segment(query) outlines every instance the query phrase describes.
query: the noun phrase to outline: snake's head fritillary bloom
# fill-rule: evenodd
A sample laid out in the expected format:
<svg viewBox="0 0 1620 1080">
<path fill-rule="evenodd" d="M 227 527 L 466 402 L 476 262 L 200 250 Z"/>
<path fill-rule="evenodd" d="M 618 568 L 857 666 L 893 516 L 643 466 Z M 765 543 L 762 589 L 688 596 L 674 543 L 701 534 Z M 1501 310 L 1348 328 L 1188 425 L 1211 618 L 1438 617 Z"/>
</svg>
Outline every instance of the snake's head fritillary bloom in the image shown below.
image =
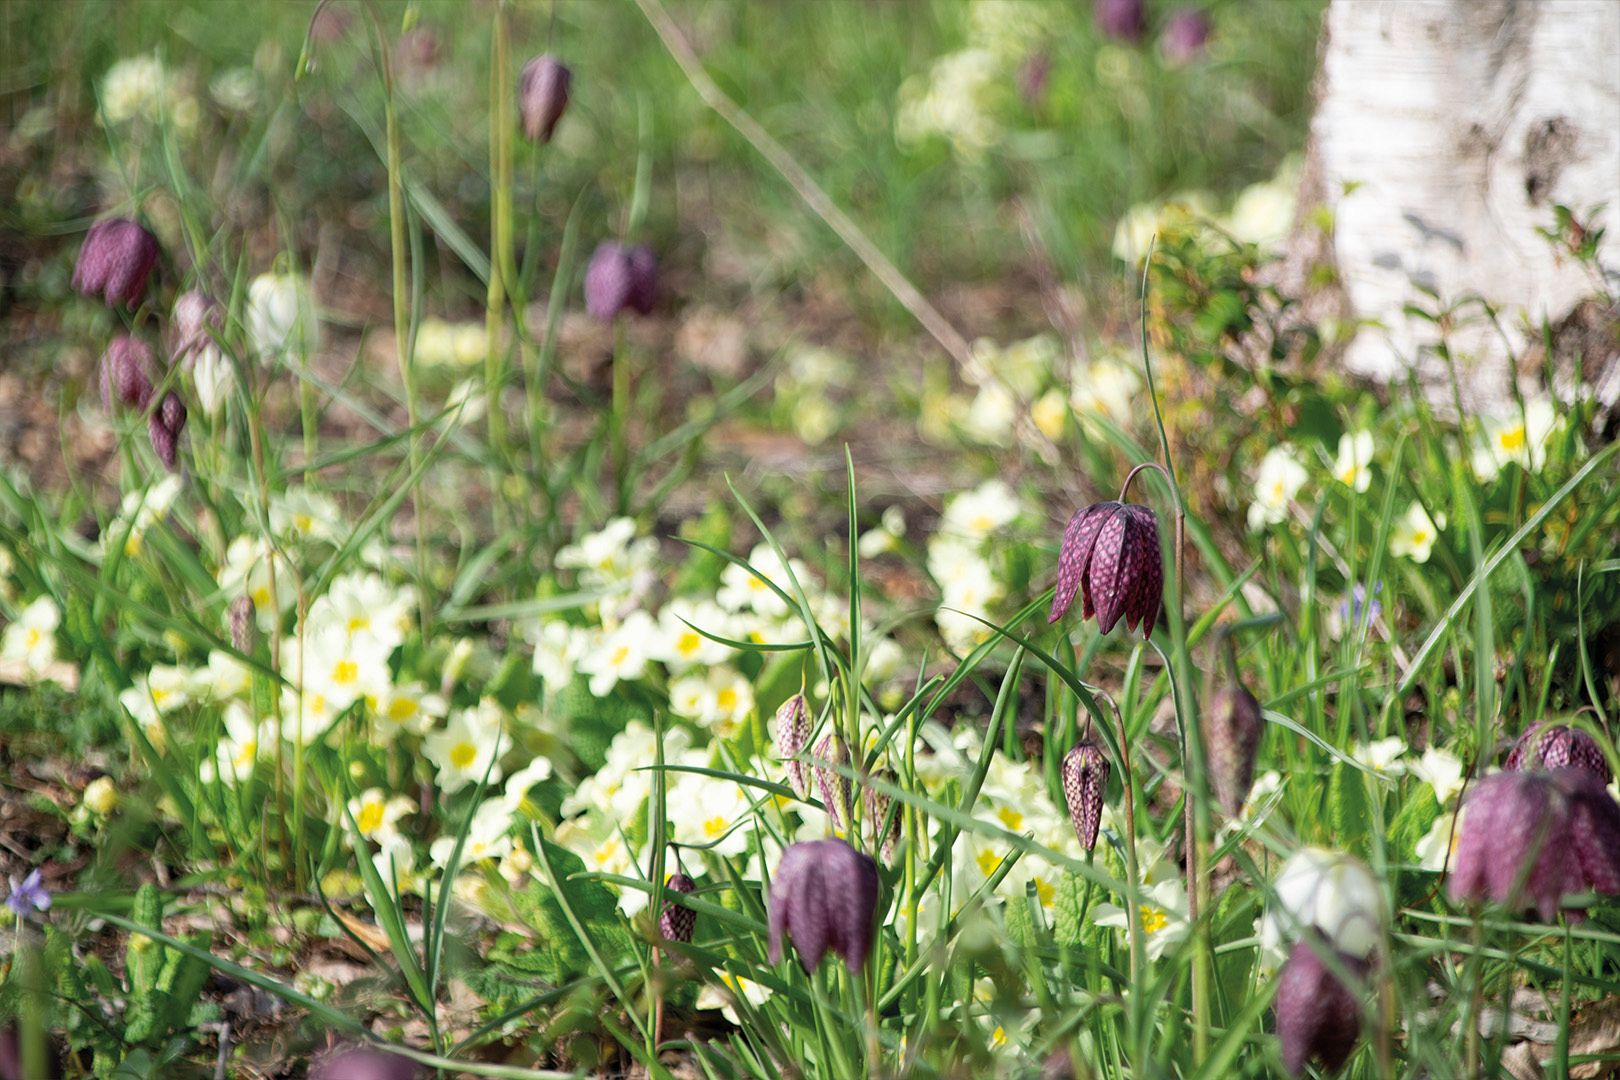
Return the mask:
<svg viewBox="0 0 1620 1080">
<path fill-rule="evenodd" d="M 544 54 L 527 61 L 520 75 L 519 92 L 519 111 L 524 134 L 531 141 L 546 143 L 550 141 L 556 126 L 568 105 L 571 82 L 571 70 L 551 54 Z"/>
<path fill-rule="evenodd" d="M 1575 777 L 1536 770 L 1495 773 L 1480 780 L 1464 802 L 1455 862 L 1448 886 L 1453 901 L 1492 901 L 1514 910 L 1533 908 L 1545 922 L 1554 920 L 1566 894 L 1583 891 L 1585 880 L 1572 840 L 1570 791 L 1583 791 Z M 1558 770 L 1562 774 L 1576 774 L 1581 770 Z M 1597 817 L 1589 813 L 1587 819 L 1596 823 Z"/>
<path fill-rule="evenodd" d="M 794 843 L 784 853 L 770 885 L 768 955 L 772 963 L 781 961 L 784 937 L 791 942 L 806 972 L 814 972 L 829 950 L 841 957 L 852 974 L 859 971 L 869 955 L 874 937 L 879 878 L 876 862 L 839 838 Z"/>
<path fill-rule="evenodd" d="M 1144 0 L 1093 0 L 1093 12 L 1096 25 L 1105 36 L 1116 40 L 1133 44 L 1141 41 L 1148 27 Z"/>
<path fill-rule="evenodd" d="M 851 780 L 832 768 L 817 764 L 813 771 L 826 811 L 836 828 L 845 828 L 851 820 Z M 830 733 L 818 743 L 814 752 L 815 757 L 827 762 L 841 766 L 848 766 L 850 762 L 849 751 L 843 740 Z"/>
<path fill-rule="evenodd" d="M 1087 851 L 1094 850 L 1097 841 L 1110 765 L 1100 746 L 1092 741 L 1085 739 L 1072 748 L 1062 760 L 1061 773 L 1065 798 L 1077 837 Z"/>
<path fill-rule="evenodd" d="M 666 940 L 684 943 L 691 941 L 696 924 L 696 911 L 679 903 L 674 896 L 666 896 L 658 920 L 659 933 Z M 689 895 L 695 891 L 695 882 L 686 874 L 678 872 L 670 875 L 665 888 L 666 894 Z"/>
<path fill-rule="evenodd" d="M 657 264 L 652 252 L 644 246 L 631 246 L 609 241 L 598 245 L 587 267 L 584 286 L 587 311 L 600 321 L 610 322 L 626 309 L 645 315 L 653 310 L 657 294 Z"/>
<path fill-rule="evenodd" d="M 165 394 L 157 409 L 148 417 L 148 434 L 155 453 L 166 469 L 174 471 L 177 463 L 179 438 L 185 427 L 187 412 L 183 403 L 177 394 L 171 391 Z"/>
<path fill-rule="evenodd" d="M 86 235 L 72 278 L 72 288 L 87 296 L 100 296 L 110 308 L 123 304 L 134 309 L 145 295 L 148 281 L 158 259 L 159 247 L 155 237 L 135 221 L 123 218 L 111 218 L 95 223 Z"/>
<path fill-rule="evenodd" d="M 791 785 L 802 796 L 808 793 L 808 772 L 805 763 L 797 759 L 807 745 L 810 733 L 810 723 L 807 700 L 802 693 L 791 695 L 779 708 L 776 714 L 776 741 L 778 757 L 784 762 Z"/>
<path fill-rule="evenodd" d="M 418 1080 L 421 1074 L 414 1063 L 405 1057 L 362 1046 L 338 1047 L 312 1064 L 308 1074 L 309 1080 Z"/>
<path fill-rule="evenodd" d="M 1211 782 L 1214 792 L 1224 811 L 1233 818 L 1240 813 L 1252 785 L 1257 753 L 1264 728 L 1260 704 L 1242 685 L 1235 685 L 1219 689 L 1206 704 L 1201 716 L 1204 730 Z"/>
<path fill-rule="evenodd" d="M 142 410 L 147 406 L 152 390 L 150 375 L 154 365 L 153 351 L 143 340 L 120 333 L 112 338 L 102 358 L 100 369 L 100 385 L 104 407 L 111 411 L 115 405 Z"/>
<path fill-rule="evenodd" d="M 1077 592 L 1082 600 L 1082 619 L 1096 618 L 1100 632 L 1109 633 L 1122 618 L 1128 629 L 1139 630 L 1145 638 L 1151 635 L 1162 602 L 1163 568 L 1156 518 L 1151 510 L 1140 505 L 1109 501 L 1088 506 L 1074 513 L 1066 528 L 1060 552 L 1057 584 L 1048 622 L 1056 622 L 1070 610 Z"/>
<path fill-rule="evenodd" d="M 1597 740 L 1580 728 L 1542 723 L 1535 725 L 1522 734 L 1506 757 L 1505 768 L 1511 772 L 1540 769 L 1577 768 L 1588 770 L 1606 786 L 1613 779 L 1609 764 Z"/>
<path fill-rule="evenodd" d="M 1336 1070 L 1349 1057 L 1361 1033 L 1361 1006 L 1351 988 L 1323 961 L 1318 949 L 1331 949 L 1318 939 L 1315 945 L 1304 939 L 1295 944 L 1280 973 L 1275 1008 L 1277 1033 L 1282 1045 L 1282 1061 L 1290 1075 L 1299 1076 L 1308 1062 L 1319 1061 L 1326 1071 Z M 1369 968 L 1367 962 L 1349 954 L 1337 953 L 1338 964 L 1356 979 L 1364 978 Z"/>
</svg>

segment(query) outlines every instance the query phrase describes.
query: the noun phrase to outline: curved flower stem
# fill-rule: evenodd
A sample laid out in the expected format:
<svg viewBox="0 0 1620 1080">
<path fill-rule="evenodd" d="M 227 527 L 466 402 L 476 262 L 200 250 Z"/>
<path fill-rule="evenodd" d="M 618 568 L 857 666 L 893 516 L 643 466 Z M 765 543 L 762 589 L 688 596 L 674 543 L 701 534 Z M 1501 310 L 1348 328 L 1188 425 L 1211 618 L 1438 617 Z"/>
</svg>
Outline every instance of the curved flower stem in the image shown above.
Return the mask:
<svg viewBox="0 0 1620 1080">
<path fill-rule="evenodd" d="M 1179 667 L 1184 677 L 1171 679 L 1173 703 L 1181 736 L 1184 769 L 1187 784 L 1184 796 L 1184 842 L 1188 885 L 1188 915 L 1194 942 L 1191 999 L 1194 1029 L 1193 1063 L 1201 1065 L 1208 1052 L 1210 1019 L 1211 952 L 1207 925 L 1200 919 L 1208 900 L 1208 881 L 1203 865 L 1210 820 L 1204 790 L 1203 757 L 1196 699 L 1190 674 L 1194 669 L 1187 640 L 1183 601 L 1185 556 L 1185 504 L 1179 488 L 1148 347 L 1147 318 L 1148 283 L 1155 238 L 1144 261 L 1139 301 L 1139 324 L 1143 364 L 1164 461 L 1146 462 L 1132 468 L 1121 491 L 1122 502 L 1132 480 L 1142 469 L 1153 468 L 1164 477 L 1174 506 L 1175 528 L 1173 588 L 1164 601 L 1172 650 L 1165 660 L 1169 674 Z"/>
<path fill-rule="evenodd" d="M 1107 702 L 1115 715 L 1120 750 L 1125 821 L 1125 838 L 1127 927 L 1131 962 L 1131 986 L 1141 986 L 1144 972 L 1142 945 L 1141 908 L 1138 896 L 1139 868 L 1136 840 L 1136 821 L 1133 782 L 1134 778 L 1127 733 L 1121 710 L 1113 698 L 1104 691 L 1098 689 L 1094 696 Z"/>
</svg>

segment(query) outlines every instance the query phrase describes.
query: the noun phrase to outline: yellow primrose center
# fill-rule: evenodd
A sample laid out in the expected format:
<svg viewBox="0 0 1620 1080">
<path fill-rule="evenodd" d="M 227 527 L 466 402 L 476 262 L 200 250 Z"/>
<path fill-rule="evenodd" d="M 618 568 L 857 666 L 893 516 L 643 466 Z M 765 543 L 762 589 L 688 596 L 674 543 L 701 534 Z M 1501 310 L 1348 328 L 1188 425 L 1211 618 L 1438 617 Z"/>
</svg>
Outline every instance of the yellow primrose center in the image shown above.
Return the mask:
<svg viewBox="0 0 1620 1080">
<path fill-rule="evenodd" d="M 1037 897 L 1043 908 L 1052 908 L 1055 898 L 1055 886 L 1040 878 L 1035 878 L 1033 882 Z"/>
<path fill-rule="evenodd" d="M 998 1049 L 1005 1046 L 1007 1042 L 1007 1038 L 1004 1026 L 998 1025 L 992 1033 L 990 1041 L 992 1046 Z"/>
<path fill-rule="evenodd" d="M 1140 906 L 1139 912 L 1142 927 L 1145 932 L 1150 934 L 1155 933 L 1165 928 L 1169 922 L 1168 915 L 1162 910 L 1145 904 Z"/>
<path fill-rule="evenodd" d="M 621 845 L 617 837 L 610 837 L 592 852 L 592 860 L 598 868 L 605 868 L 616 860 Z"/>
<path fill-rule="evenodd" d="M 987 878 L 991 876 L 1003 861 L 1003 857 L 990 850 L 984 850 L 978 855 L 976 861 L 982 875 Z"/>
<path fill-rule="evenodd" d="M 300 513 L 295 515 L 294 520 L 295 528 L 300 532 L 308 533 L 313 529 L 314 523 L 313 517 L 309 514 L 305 513 Z"/>
<path fill-rule="evenodd" d="M 728 686 L 717 694 L 717 704 L 720 709 L 729 713 L 735 710 L 738 700 L 736 689 Z"/>
<path fill-rule="evenodd" d="M 712 839 L 718 837 L 726 831 L 729 823 L 725 817 L 717 815 L 706 820 L 703 824 L 704 835 Z"/>
<path fill-rule="evenodd" d="M 611 654 L 611 662 L 612 666 L 617 667 L 625 663 L 629 656 L 631 648 L 627 645 L 621 645 Z"/>
<path fill-rule="evenodd" d="M 387 711 L 387 718 L 396 723 L 402 723 L 414 717 L 418 711 L 417 702 L 411 698 L 402 696 L 393 698 L 390 702 Z"/>
<path fill-rule="evenodd" d="M 1010 807 L 1002 807 L 995 813 L 1008 830 L 1016 831 L 1022 828 L 1024 817 L 1020 812 Z"/>
<path fill-rule="evenodd" d="M 42 631 L 35 627 L 28 627 L 25 631 L 25 637 L 26 647 L 31 650 L 37 647 L 40 643 L 43 637 Z"/>
<path fill-rule="evenodd" d="M 162 687 L 152 686 L 149 682 L 148 687 L 150 696 L 155 706 L 161 708 L 166 700 L 170 697 L 171 692 L 167 689 Z"/>
<path fill-rule="evenodd" d="M 361 630 L 369 629 L 372 621 L 368 615 L 361 614 L 351 615 L 347 622 L 347 630 L 351 634 Z"/>
<path fill-rule="evenodd" d="M 334 666 L 332 674 L 333 681 L 340 685 L 350 684 L 356 681 L 358 677 L 358 665 L 352 660 L 345 659 L 337 662 Z"/>
<path fill-rule="evenodd" d="M 1522 423 L 1502 430 L 1498 437 L 1499 446 L 1510 453 L 1520 451 L 1525 447 L 1527 440 L 1525 429 Z"/>
<path fill-rule="evenodd" d="M 685 630 L 676 642 L 676 650 L 683 657 L 690 657 L 695 655 L 701 646 L 703 640 L 699 634 L 691 630 Z"/>
<path fill-rule="evenodd" d="M 251 591 L 251 598 L 256 607 L 261 608 L 267 607 L 270 603 L 271 598 L 269 589 L 267 585 L 261 585 Z"/>
<path fill-rule="evenodd" d="M 256 739 L 244 742 L 232 759 L 232 763 L 237 773 L 243 773 L 250 769 L 256 760 L 258 747 Z"/>
<path fill-rule="evenodd" d="M 357 827 L 362 834 L 369 834 L 378 829 L 383 823 L 384 807 L 380 802 L 368 802 L 362 806 L 357 817 Z"/>
<path fill-rule="evenodd" d="M 972 519 L 969 523 L 971 528 L 975 531 L 980 532 L 988 532 L 992 530 L 995 524 L 994 520 L 989 514 L 980 514 Z"/>
<path fill-rule="evenodd" d="M 467 769 L 473 764 L 477 756 L 477 747 L 469 741 L 463 741 L 454 745 L 450 751 L 449 758 L 453 766 L 459 769 Z"/>
</svg>

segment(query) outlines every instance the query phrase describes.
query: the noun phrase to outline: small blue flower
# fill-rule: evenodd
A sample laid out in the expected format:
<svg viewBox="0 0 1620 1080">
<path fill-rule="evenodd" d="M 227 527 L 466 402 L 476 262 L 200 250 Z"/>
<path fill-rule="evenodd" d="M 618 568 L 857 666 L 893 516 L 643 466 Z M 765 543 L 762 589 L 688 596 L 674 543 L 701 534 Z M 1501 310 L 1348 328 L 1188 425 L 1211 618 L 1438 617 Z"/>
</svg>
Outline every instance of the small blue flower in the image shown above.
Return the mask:
<svg viewBox="0 0 1620 1080">
<path fill-rule="evenodd" d="M 6 905 L 19 917 L 28 915 L 30 907 L 39 911 L 49 910 L 52 903 L 52 898 L 42 881 L 41 871 L 36 868 L 19 884 L 15 878 L 11 879 L 11 893 L 6 899 Z"/>
<path fill-rule="evenodd" d="M 1367 586 L 1359 582 L 1354 585 L 1351 591 L 1339 604 L 1338 613 L 1342 621 L 1350 631 L 1357 632 L 1381 615 L 1381 602 L 1377 598 L 1382 590 L 1382 581 L 1373 583 L 1370 603 Z"/>
</svg>

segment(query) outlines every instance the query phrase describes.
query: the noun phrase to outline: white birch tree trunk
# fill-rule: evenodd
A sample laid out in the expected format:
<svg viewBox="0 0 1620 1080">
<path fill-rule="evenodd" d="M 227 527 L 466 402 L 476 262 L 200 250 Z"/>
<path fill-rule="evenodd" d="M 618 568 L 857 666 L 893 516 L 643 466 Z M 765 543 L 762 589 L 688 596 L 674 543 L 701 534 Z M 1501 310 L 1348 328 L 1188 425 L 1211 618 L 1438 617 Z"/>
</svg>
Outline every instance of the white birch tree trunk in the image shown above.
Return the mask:
<svg viewBox="0 0 1620 1080">
<path fill-rule="evenodd" d="M 1557 254 L 1537 229 L 1552 229 L 1555 203 L 1584 215 L 1601 203 L 1607 232 L 1599 257 L 1612 294 L 1620 285 L 1620 0 L 1333 0 L 1328 10 L 1303 198 L 1332 208 L 1334 227 L 1330 250 L 1320 251 L 1337 269 L 1342 314 L 1374 322 L 1355 333 L 1342 357 L 1351 372 L 1386 381 L 1402 379 L 1414 365 L 1425 384 L 1449 389 L 1449 374 L 1431 350 L 1437 328 L 1401 311 L 1426 285 L 1446 303 L 1474 293 L 1503 309 L 1508 342 L 1485 322 L 1461 326 L 1448 337 L 1459 364 L 1464 402 L 1469 411 L 1500 412 L 1511 407 L 1509 356 L 1537 340 L 1543 317 L 1556 324 L 1598 289 L 1591 270 Z M 1609 375 L 1620 392 L 1620 364 L 1608 363 Z"/>
</svg>

